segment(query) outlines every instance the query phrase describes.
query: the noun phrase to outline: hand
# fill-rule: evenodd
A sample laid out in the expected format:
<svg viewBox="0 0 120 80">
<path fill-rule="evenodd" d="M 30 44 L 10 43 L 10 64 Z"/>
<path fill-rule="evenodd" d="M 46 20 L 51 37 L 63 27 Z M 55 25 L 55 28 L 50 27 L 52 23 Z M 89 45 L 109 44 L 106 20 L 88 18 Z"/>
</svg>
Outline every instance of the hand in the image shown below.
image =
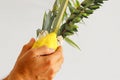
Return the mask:
<svg viewBox="0 0 120 80">
<path fill-rule="evenodd" d="M 55 51 L 46 47 L 47 46 L 39 47 L 41 48 L 32 49 L 32 47 L 35 41 L 34 39 L 31 39 L 29 43 L 24 46 L 19 56 L 13 69 L 9 75 L 5 80 L 52 80 L 57 72 L 58 72 L 63 62 L 62 48 L 61 47 L 57 47 L 59 48 Z"/>
</svg>

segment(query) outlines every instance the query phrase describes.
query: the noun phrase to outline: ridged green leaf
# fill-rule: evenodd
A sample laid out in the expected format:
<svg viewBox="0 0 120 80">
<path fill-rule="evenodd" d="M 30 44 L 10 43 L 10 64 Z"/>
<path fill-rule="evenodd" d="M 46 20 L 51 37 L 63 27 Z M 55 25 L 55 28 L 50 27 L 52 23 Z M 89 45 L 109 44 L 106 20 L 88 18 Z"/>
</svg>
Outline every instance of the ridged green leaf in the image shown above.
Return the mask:
<svg viewBox="0 0 120 80">
<path fill-rule="evenodd" d="M 46 31 L 50 32 L 52 23 L 54 19 L 52 12 L 53 11 L 49 11 L 48 14 L 46 12 L 44 15 L 43 23 L 42 30 L 48 30 Z"/>
<path fill-rule="evenodd" d="M 80 48 L 77 44 L 67 37 L 65 38 L 64 38 L 67 43 L 76 48 L 80 50 Z"/>
</svg>

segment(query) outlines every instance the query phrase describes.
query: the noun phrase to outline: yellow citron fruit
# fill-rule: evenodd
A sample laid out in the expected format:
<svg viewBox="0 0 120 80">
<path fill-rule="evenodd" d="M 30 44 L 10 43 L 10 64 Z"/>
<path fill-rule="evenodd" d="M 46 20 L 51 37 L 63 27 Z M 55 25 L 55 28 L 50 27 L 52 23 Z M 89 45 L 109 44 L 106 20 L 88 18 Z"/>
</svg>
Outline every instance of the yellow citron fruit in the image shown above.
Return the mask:
<svg viewBox="0 0 120 80">
<path fill-rule="evenodd" d="M 33 48 L 37 48 L 43 46 L 47 46 L 49 48 L 56 50 L 58 46 L 57 35 L 55 32 L 51 32 L 53 33 L 50 33 L 43 37 L 39 39 L 34 43 Z"/>
</svg>

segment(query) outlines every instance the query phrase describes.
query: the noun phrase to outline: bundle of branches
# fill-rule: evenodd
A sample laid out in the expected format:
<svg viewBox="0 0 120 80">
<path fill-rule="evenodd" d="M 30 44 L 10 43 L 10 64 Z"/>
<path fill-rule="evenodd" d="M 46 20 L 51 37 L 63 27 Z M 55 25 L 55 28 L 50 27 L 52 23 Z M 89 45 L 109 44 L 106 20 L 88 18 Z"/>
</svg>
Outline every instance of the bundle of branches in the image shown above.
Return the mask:
<svg viewBox="0 0 120 80">
<path fill-rule="evenodd" d="M 85 0 L 81 2 L 78 0 L 56 0 L 53 6 L 53 8 L 51 11 L 50 9 L 48 13 L 45 12 L 43 22 L 42 29 L 39 28 L 37 31 L 37 37 L 39 34 L 39 36 L 43 36 L 43 34 L 41 34 L 46 32 L 46 34 L 54 33 L 57 35 L 54 37 L 61 36 L 62 36 L 64 40 L 74 47 L 78 48 L 79 49 L 80 49 L 78 45 L 74 42 L 68 37 L 74 35 L 74 34 L 79 31 L 78 30 L 79 26 L 75 23 L 78 23 L 82 21 L 83 21 L 84 18 L 88 18 L 89 15 L 93 14 L 93 13 L 95 10 L 100 8 L 101 4 L 103 4 L 105 0 Z M 37 42 L 35 43 L 34 47 L 40 47 L 39 45 L 43 43 L 39 43 L 42 42 L 44 43 L 42 44 L 47 46 L 53 48 L 53 47 L 47 45 L 57 46 L 55 42 L 57 41 L 55 41 L 56 37 L 54 40 L 51 36 L 48 37 L 51 37 L 51 38 L 44 40 L 42 40 L 41 42 L 40 37 L 39 37 Z M 44 38 L 46 37 L 45 35 Z"/>
</svg>

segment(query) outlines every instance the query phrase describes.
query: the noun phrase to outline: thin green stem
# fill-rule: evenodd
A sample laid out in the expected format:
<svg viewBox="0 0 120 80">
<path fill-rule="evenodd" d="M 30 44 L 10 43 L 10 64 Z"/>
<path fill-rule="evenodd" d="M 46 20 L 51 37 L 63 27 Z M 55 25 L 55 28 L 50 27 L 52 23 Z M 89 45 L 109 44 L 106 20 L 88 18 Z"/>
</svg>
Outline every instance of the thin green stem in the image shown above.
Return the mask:
<svg viewBox="0 0 120 80">
<path fill-rule="evenodd" d="M 60 25 L 62 21 L 63 16 L 66 10 L 68 3 L 69 0 L 63 0 L 60 8 L 57 16 L 54 22 L 54 23 L 53 27 L 55 28 L 53 32 L 57 33 L 60 27 Z"/>
</svg>

